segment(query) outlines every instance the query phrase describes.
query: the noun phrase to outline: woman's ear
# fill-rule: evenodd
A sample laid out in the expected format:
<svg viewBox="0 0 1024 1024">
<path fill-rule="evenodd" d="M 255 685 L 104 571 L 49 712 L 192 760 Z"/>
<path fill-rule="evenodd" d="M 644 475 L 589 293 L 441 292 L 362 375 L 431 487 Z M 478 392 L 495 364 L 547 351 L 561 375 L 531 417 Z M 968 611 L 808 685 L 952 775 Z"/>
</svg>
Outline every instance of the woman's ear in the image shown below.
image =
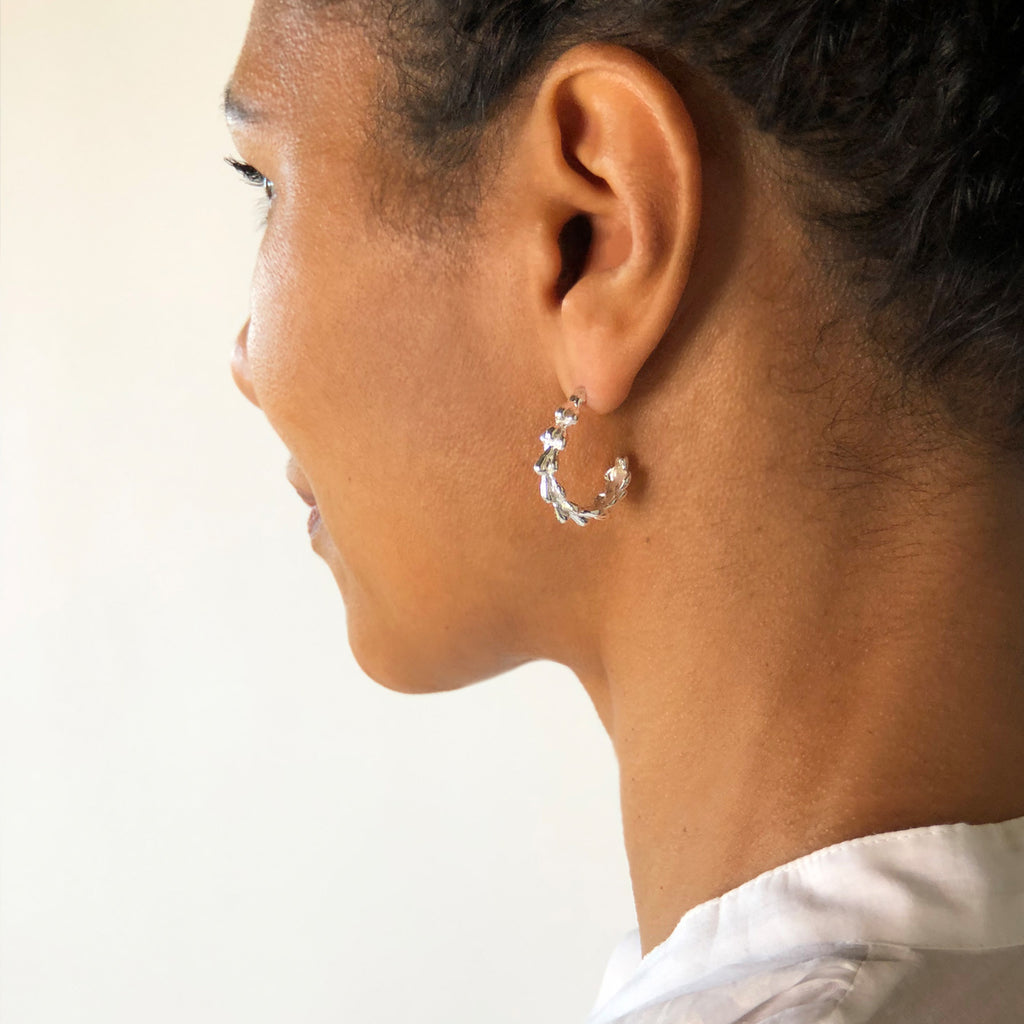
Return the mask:
<svg viewBox="0 0 1024 1024">
<path fill-rule="evenodd" d="M 694 125 L 677 90 L 649 61 L 629 49 L 612 44 L 585 43 L 568 50 L 549 67 L 530 105 L 517 146 L 523 209 L 518 211 L 529 227 L 528 275 L 555 373 L 567 397 L 579 385 L 586 387 L 588 406 L 598 413 L 611 412 L 624 401 L 640 368 L 664 336 L 681 302 L 696 241 L 700 215 L 701 167 Z"/>
</svg>

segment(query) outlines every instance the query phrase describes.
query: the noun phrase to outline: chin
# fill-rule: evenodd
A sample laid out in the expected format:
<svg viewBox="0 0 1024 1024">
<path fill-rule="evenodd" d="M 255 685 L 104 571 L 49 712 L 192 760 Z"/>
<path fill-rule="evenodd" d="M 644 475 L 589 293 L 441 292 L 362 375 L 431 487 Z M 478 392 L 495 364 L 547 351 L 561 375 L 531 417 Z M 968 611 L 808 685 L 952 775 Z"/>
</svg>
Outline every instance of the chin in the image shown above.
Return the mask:
<svg viewBox="0 0 1024 1024">
<path fill-rule="evenodd" d="M 396 693 L 409 694 L 424 694 L 445 692 L 458 689 L 481 680 L 461 678 L 424 658 L 407 657 L 404 650 L 405 645 L 382 642 L 379 636 L 367 636 L 354 627 L 349 616 L 349 645 L 356 663 L 366 676 L 381 686 Z"/>
<path fill-rule="evenodd" d="M 396 635 L 393 628 L 385 629 L 379 619 L 358 614 L 361 610 L 347 605 L 348 642 L 354 658 L 365 675 L 384 688 L 401 694 L 423 694 L 449 692 L 495 677 L 518 666 L 528 659 L 511 660 L 495 643 L 481 644 L 472 630 L 445 629 L 442 636 L 416 635 L 415 630 Z"/>
<path fill-rule="evenodd" d="M 533 659 L 508 655 L 509 637 L 479 618 L 479 609 L 447 607 L 441 615 L 435 606 L 428 615 L 413 610 L 398 613 L 392 600 L 383 604 L 360 582 L 334 548 L 324 553 L 344 602 L 349 647 L 358 666 L 367 677 L 386 689 L 403 694 L 421 694 L 450 692 L 497 676 Z"/>
</svg>

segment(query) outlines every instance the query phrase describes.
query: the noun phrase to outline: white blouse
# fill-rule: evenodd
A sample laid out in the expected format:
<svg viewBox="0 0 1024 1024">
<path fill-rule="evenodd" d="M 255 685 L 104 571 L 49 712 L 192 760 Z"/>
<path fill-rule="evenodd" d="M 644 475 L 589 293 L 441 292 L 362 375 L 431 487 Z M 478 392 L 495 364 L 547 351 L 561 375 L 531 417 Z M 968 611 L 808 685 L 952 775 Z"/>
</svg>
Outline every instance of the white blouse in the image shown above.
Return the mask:
<svg viewBox="0 0 1024 1024">
<path fill-rule="evenodd" d="M 587 1024 L 892 1024 L 1024 1024 L 1024 817 L 993 824 L 945 824 L 866 836 L 829 846 L 773 869 L 685 913 L 668 939 L 641 958 L 638 931 L 626 936 L 613 953 Z"/>
</svg>

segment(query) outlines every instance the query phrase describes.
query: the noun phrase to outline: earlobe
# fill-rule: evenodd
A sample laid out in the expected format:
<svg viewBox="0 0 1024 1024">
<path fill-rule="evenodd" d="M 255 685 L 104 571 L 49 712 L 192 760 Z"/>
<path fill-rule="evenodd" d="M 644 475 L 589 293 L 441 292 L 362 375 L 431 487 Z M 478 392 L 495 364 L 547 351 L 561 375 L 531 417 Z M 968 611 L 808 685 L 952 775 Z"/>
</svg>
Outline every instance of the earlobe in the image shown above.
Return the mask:
<svg viewBox="0 0 1024 1024">
<path fill-rule="evenodd" d="M 692 121 L 675 87 L 647 60 L 630 50 L 610 44 L 588 43 L 570 49 L 552 65 L 538 92 L 531 113 L 529 151 L 534 173 L 530 175 L 549 258 L 541 260 L 550 275 L 552 246 L 557 246 L 557 271 L 549 286 L 557 303 L 551 323 L 554 369 L 566 396 L 579 386 L 586 387 L 589 407 L 600 414 L 614 411 L 625 399 L 639 370 L 664 336 L 683 297 L 700 217 L 700 159 Z"/>
</svg>

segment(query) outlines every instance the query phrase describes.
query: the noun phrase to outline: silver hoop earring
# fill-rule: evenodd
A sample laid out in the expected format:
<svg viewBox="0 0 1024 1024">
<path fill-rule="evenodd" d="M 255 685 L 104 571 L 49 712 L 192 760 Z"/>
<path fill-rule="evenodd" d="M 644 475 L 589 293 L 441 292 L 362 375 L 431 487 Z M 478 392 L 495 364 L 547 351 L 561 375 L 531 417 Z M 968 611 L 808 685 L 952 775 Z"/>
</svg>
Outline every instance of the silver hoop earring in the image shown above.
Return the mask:
<svg viewBox="0 0 1024 1024">
<path fill-rule="evenodd" d="M 553 506 L 556 517 L 560 523 L 571 521 L 583 527 L 591 520 L 606 518 L 608 509 L 624 496 L 631 479 L 628 467 L 628 458 L 619 456 L 603 476 L 609 487 L 597 495 L 594 508 L 583 509 L 567 499 L 563 489 L 556 479 L 558 468 L 558 453 L 565 449 L 567 429 L 578 422 L 580 408 L 586 401 L 585 388 L 578 387 L 570 397 L 568 406 L 555 409 L 555 425 L 539 437 L 544 446 L 544 452 L 534 466 L 534 471 L 540 475 L 540 493 L 543 500 Z"/>
</svg>

